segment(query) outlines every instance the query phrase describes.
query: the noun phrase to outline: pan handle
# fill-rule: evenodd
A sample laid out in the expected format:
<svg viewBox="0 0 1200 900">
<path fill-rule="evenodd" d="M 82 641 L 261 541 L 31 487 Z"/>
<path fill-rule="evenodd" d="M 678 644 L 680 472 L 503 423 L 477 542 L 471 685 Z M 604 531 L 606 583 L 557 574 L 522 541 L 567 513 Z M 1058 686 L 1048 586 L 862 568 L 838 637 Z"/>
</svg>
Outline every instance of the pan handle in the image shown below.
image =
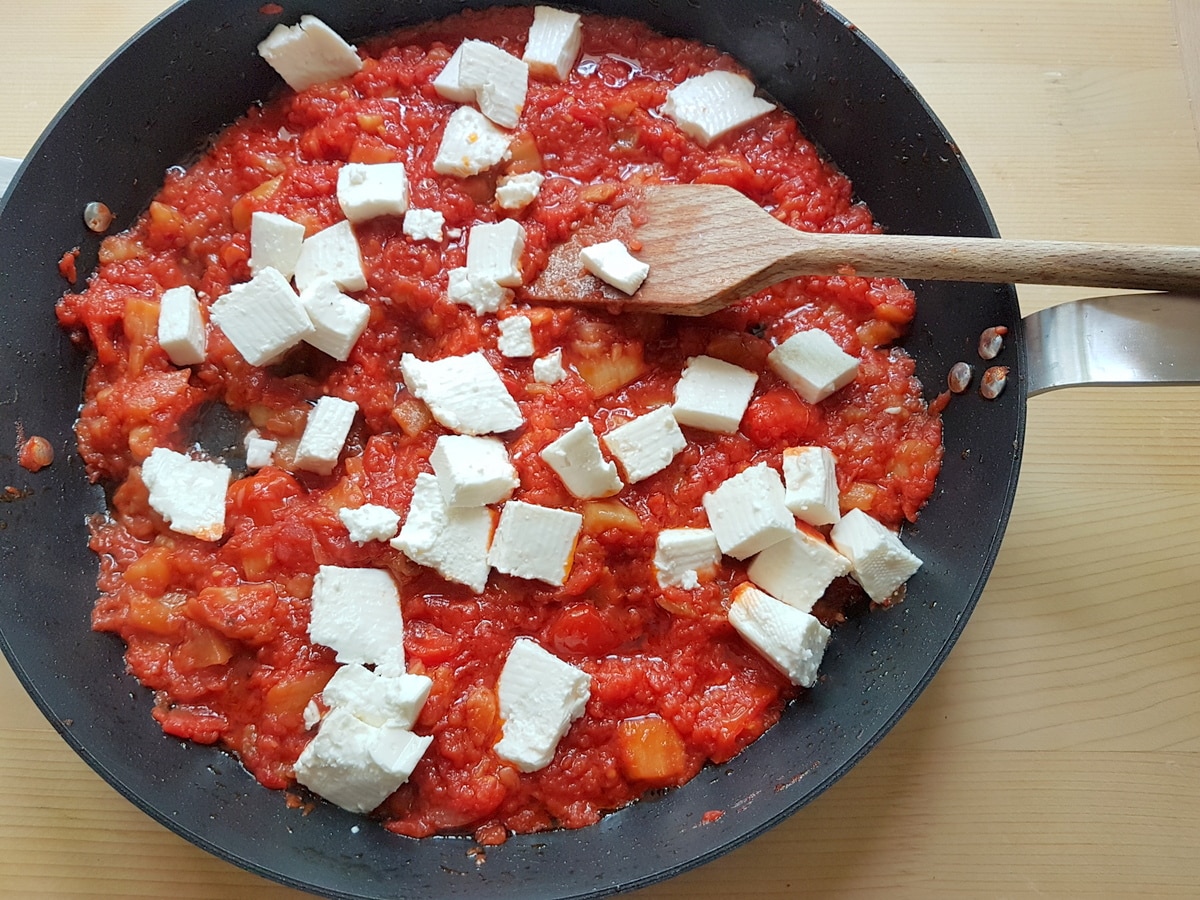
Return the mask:
<svg viewBox="0 0 1200 900">
<path fill-rule="evenodd" d="M 1056 305 L 1023 317 L 1027 356 L 1026 384 L 1028 396 L 1071 386 L 1164 385 L 1200 384 L 1200 296 L 1172 293 L 1147 293 L 1090 298 Z"/>
</svg>

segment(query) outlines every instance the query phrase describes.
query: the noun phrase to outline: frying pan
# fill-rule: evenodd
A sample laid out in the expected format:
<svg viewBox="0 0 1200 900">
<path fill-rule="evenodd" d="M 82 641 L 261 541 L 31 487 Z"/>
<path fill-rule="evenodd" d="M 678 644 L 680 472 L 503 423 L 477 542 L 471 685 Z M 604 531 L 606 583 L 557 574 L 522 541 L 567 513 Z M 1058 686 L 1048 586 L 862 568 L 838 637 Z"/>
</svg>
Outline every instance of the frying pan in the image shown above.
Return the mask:
<svg viewBox="0 0 1200 900">
<path fill-rule="evenodd" d="M 260 789 L 226 755 L 164 738 L 148 715 L 148 697 L 122 673 L 119 645 L 84 630 L 94 588 L 95 563 L 85 547 L 82 513 L 101 508 L 101 494 L 87 486 L 77 459 L 63 458 L 39 477 L 34 495 L 3 507 L 5 534 L 0 561 L 8 575 L 0 597 L 0 638 L 15 670 L 49 718 L 89 763 L 151 815 L 231 861 L 297 886 L 345 896 L 581 896 L 644 884 L 725 851 L 779 821 L 833 782 L 886 732 L 927 683 L 962 628 L 991 568 L 1013 497 L 1024 421 L 1023 385 L 1029 368 L 1013 291 L 1009 287 L 916 284 L 921 311 L 908 342 L 926 385 L 939 385 L 952 362 L 969 356 L 983 327 L 1005 323 L 1013 338 L 1003 362 L 1013 367 L 1009 390 L 993 404 L 968 395 L 952 403 L 946 418 L 947 465 L 934 500 L 907 540 L 928 563 L 911 587 L 909 603 L 841 628 L 825 663 L 826 681 L 777 727 L 727 767 L 709 771 L 679 791 L 619 812 L 591 830 L 513 838 L 478 867 L 466 862 L 463 840 L 400 842 L 376 829 L 349 830 L 358 820 L 324 805 L 306 818 L 284 808 L 280 795 Z M 14 374 L 14 419 L 60 446 L 67 444 L 82 379 L 82 360 L 46 320 L 47 301 L 63 289 L 52 264 L 60 251 L 83 241 L 85 272 L 96 251 L 78 224 L 81 203 L 99 196 L 129 216 L 146 204 L 165 167 L 187 157 L 198 141 L 272 88 L 273 77 L 253 66 L 252 46 L 266 29 L 254 5 L 195 0 L 161 21 L 95 80 L 35 150 L 0 212 L 0 295 L 10 299 L 0 314 L 1 358 L 22 363 Z M 964 163 L 911 90 L 873 49 L 826 7 L 763 2 L 758 23 L 720 4 L 610 4 L 604 11 L 639 15 L 661 30 L 712 41 L 750 64 L 760 84 L 799 113 L 803 127 L 838 161 L 881 221 L 894 231 L 986 235 L 995 229 Z M 458 4 L 429 2 L 398 9 L 339 10 L 336 3 L 309 2 L 286 9 L 285 20 L 314 11 L 348 36 L 447 13 Z M 109 103 L 115 89 L 135 82 L 145 88 L 122 105 Z M 715 823 L 697 828 L 699 817 L 712 808 L 730 812 Z M 962 521 L 985 524 L 964 532 Z"/>
</svg>

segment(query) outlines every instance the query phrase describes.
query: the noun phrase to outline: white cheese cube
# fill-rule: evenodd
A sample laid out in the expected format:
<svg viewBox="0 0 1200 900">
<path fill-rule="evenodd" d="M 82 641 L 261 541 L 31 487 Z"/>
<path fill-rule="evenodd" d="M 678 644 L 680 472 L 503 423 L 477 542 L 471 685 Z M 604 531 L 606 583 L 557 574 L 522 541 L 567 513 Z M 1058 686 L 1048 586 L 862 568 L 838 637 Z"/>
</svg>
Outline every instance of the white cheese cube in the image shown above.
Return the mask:
<svg viewBox="0 0 1200 900">
<path fill-rule="evenodd" d="M 414 241 L 427 240 L 439 243 L 443 241 L 444 214 L 436 210 L 417 208 L 409 208 L 404 217 L 402 227 L 403 233 Z"/>
<path fill-rule="evenodd" d="M 314 328 L 314 333 L 304 339 L 307 343 L 340 361 L 347 360 L 355 344 L 367 326 L 370 315 L 370 307 L 341 293 L 334 281 L 323 279 L 312 284 L 300 294 L 300 300 Z"/>
<path fill-rule="evenodd" d="M 499 439 L 464 435 L 443 435 L 438 438 L 430 460 L 444 498 L 450 507 L 467 507 L 487 505 L 507 500 L 519 483 L 517 472 L 510 461 L 505 445 Z"/>
<path fill-rule="evenodd" d="M 818 670 L 831 633 L 814 617 L 774 598 L 748 583 L 742 583 L 735 587 L 728 620 L 743 638 L 794 683 L 809 688 L 815 684 Z"/>
<path fill-rule="evenodd" d="M 753 372 L 712 357 L 698 356 L 689 359 L 675 390 L 674 416 L 680 424 L 711 431 L 730 434 L 736 432 L 750 400 L 758 375 Z"/>
<path fill-rule="evenodd" d="M 485 588 L 489 572 L 488 551 L 495 525 L 493 510 L 483 506 L 452 508 L 447 504 L 438 480 L 434 475 L 422 473 L 417 476 L 408 513 L 403 528 L 390 545 L 418 564 L 432 568 L 447 580 L 467 586 L 477 594 Z"/>
<path fill-rule="evenodd" d="M 266 268 L 274 268 L 288 280 L 293 276 L 305 237 L 305 226 L 279 214 L 264 212 L 253 212 L 251 219 L 251 254 L 249 262 L 252 274 L 256 274 Z"/>
<path fill-rule="evenodd" d="M 809 403 L 817 403 L 849 384 L 857 375 L 858 359 L 843 352 L 827 333 L 819 329 L 811 329 L 796 333 L 774 349 L 768 356 L 768 362 L 772 369 Z"/>
<path fill-rule="evenodd" d="M 359 507 L 339 509 L 338 514 L 340 520 L 347 529 L 351 540 L 360 545 L 373 541 L 389 541 L 396 535 L 399 524 L 399 515 L 394 511 L 384 506 L 376 504 L 365 504 Z"/>
<path fill-rule="evenodd" d="M 403 672 L 403 622 L 399 594 L 391 574 L 383 569 L 342 567 L 323 565 L 318 568 L 311 593 L 311 615 L 308 631 L 311 641 L 333 648 L 338 662 L 383 666 Z"/>
<path fill-rule="evenodd" d="M 513 135 L 498 128 L 483 115 L 472 107 L 465 106 L 456 110 L 447 121 L 433 166 L 434 171 L 441 174 L 463 177 L 479 174 L 500 162 L 507 154 Z"/>
<path fill-rule="evenodd" d="M 796 529 L 794 518 L 784 503 L 785 489 L 778 473 L 765 463 L 759 463 L 726 480 L 714 490 L 704 495 L 703 502 L 710 523 L 722 552 L 738 559 L 745 559 L 794 534 Z"/>
<path fill-rule="evenodd" d="M 538 195 L 545 176 L 538 172 L 529 172 L 513 175 L 503 176 L 498 180 L 495 195 L 497 205 L 506 210 L 515 210 L 523 208 L 532 202 Z"/>
<path fill-rule="evenodd" d="M 199 301 L 193 287 L 182 286 L 167 290 L 162 294 L 157 329 L 158 342 L 174 366 L 188 366 L 204 362 L 207 336 Z"/>
<path fill-rule="evenodd" d="M 511 649 L 499 676 L 497 690 L 500 715 L 504 723 L 502 736 L 494 748 L 498 755 L 526 773 L 545 768 L 553 758 L 557 745 L 574 721 L 583 715 L 590 695 L 591 676 L 561 660 L 529 638 L 518 638 Z"/>
<path fill-rule="evenodd" d="M 313 85 L 354 74 L 362 69 L 362 62 L 353 46 L 349 44 L 321 20 L 311 15 L 302 15 L 298 24 L 291 26 L 277 25 L 257 47 L 259 55 L 268 62 L 293 90 L 302 91 Z"/>
<path fill-rule="evenodd" d="M 543 449 L 540 456 L 555 472 L 574 496 L 581 499 L 591 499 L 611 496 L 619 492 L 624 486 L 618 474 L 615 464 L 605 459 L 590 421 L 584 418 L 564 434 Z"/>
<path fill-rule="evenodd" d="M 274 464 L 274 455 L 278 448 L 277 441 L 262 438 L 257 430 L 251 429 L 244 438 L 243 443 L 246 453 L 246 468 L 251 469 L 258 469 Z"/>
<path fill-rule="evenodd" d="M 850 569 L 850 561 L 832 547 L 818 534 L 799 528 L 794 534 L 765 549 L 755 556 L 748 569 L 748 576 L 753 583 L 776 598 L 804 612 L 809 612 L 835 578 L 846 575 Z"/>
<path fill-rule="evenodd" d="M 462 85 L 460 78 L 460 67 L 464 46 L 468 43 L 464 41 L 454 52 L 441 71 L 432 82 L 435 91 L 444 98 L 453 102 L 462 103 L 469 103 L 475 100 L 475 88 Z"/>
<path fill-rule="evenodd" d="M 229 292 L 216 300 L 211 309 L 211 318 L 250 365 L 261 366 L 274 362 L 289 349 L 314 334 L 314 328 L 298 297 L 286 279 L 276 270 L 268 268 L 260 272 L 249 282 L 232 286 Z"/>
<path fill-rule="evenodd" d="M 168 524 L 171 530 L 207 541 L 218 541 L 224 532 L 226 492 L 232 476 L 229 467 L 210 461 L 194 460 L 183 454 L 159 447 L 154 449 L 142 465 L 141 476 L 149 492 L 148 503 Z"/>
<path fill-rule="evenodd" d="M 497 283 L 493 278 L 485 275 L 474 275 L 465 267 L 459 267 L 449 270 L 447 296 L 453 302 L 473 308 L 477 315 L 495 312 L 512 298 L 513 292 Z"/>
<path fill-rule="evenodd" d="M 346 710 L 365 723 L 377 727 L 390 724 L 405 728 L 412 728 L 432 688 L 432 680 L 426 676 L 413 674 L 385 675 L 356 664 L 340 666 L 323 690 L 320 697 L 329 708 Z"/>
<path fill-rule="evenodd" d="M 471 276 L 490 278 L 500 285 L 509 287 L 518 286 L 522 284 L 521 259 L 525 244 L 525 229 L 518 223 L 510 218 L 494 224 L 479 223 L 472 227 L 468 236 L 466 267 Z"/>
<path fill-rule="evenodd" d="M 545 356 L 535 360 L 533 364 L 533 375 L 536 382 L 544 384 L 555 384 L 566 378 L 566 371 L 562 364 L 562 349 L 556 349 Z"/>
<path fill-rule="evenodd" d="M 626 246 L 619 240 L 615 239 L 583 248 L 580 252 L 580 262 L 586 270 L 603 281 L 630 295 L 636 292 L 649 274 L 649 265 L 633 257 Z"/>
<path fill-rule="evenodd" d="M 667 467 L 678 453 L 686 447 L 686 440 L 675 419 L 670 406 L 661 406 L 614 429 L 603 436 L 604 444 L 622 467 L 628 482 L 635 483 L 653 475 Z"/>
<path fill-rule="evenodd" d="M 535 6 L 534 17 L 529 33 L 523 59 L 533 74 L 562 81 L 566 80 L 572 69 L 581 47 L 582 35 L 581 17 L 577 14 L 545 6 Z"/>
<path fill-rule="evenodd" d="M 524 421 L 523 415 L 498 374 L 481 352 L 476 352 L 429 362 L 421 361 L 411 354 L 402 354 L 401 371 L 406 387 L 413 395 L 425 402 L 435 420 L 447 428 L 461 434 L 477 435 L 509 431 L 520 426 Z"/>
<path fill-rule="evenodd" d="M 498 325 L 500 332 L 497 345 L 500 352 L 507 357 L 514 358 L 525 358 L 533 355 L 535 351 L 530 318 L 522 315 L 518 315 L 499 320 Z"/>
<path fill-rule="evenodd" d="M 522 578 L 540 580 L 553 585 L 563 585 L 570 571 L 576 543 L 582 524 L 582 516 L 576 512 L 540 506 L 513 500 L 504 505 L 488 557 L 490 564 L 500 572 Z"/>
<path fill-rule="evenodd" d="M 526 63 L 490 43 L 476 40 L 467 40 L 459 48 L 458 82 L 461 87 L 472 89 L 481 112 L 498 125 L 507 128 L 516 128 L 526 101 L 529 69 Z"/>
<path fill-rule="evenodd" d="M 830 538 L 837 550 L 851 561 L 851 574 L 873 601 L 879 603 L 887 601 L 922 565 L 922 561 L 904 546 L 897 535 L 866 513 L 854 508 L 843 516 L 831 531 Z"/>
<path fill-rule="evenodd" d="M 674 528 L 660 531 L 656 540 L 656 550 L 654 562 L 658 584 L 662 587 L 674 586 L 689 590 L 696 588 L 700 582 L 700 575 L 712 572 L 720 561 L 721 552 L 712 529 Z"/>
<path fill-rule="evenodd" d="M 328 475 L 337 463 L 358 408 L 356 403 L 331 396 L 325 396 L 320 398 L 309 413 L 304 431 L 297 447 L 293 464 L 295 468 Z"/>
<path fill-rule="evenodd" d="M 703 146 L 707 146 L 717 138 L 752 121 L 775 108 L 773 104 L 754 95 L 755 87 L 753 82 L 741 75 L 725 71 L 715 71 L 690 78 L 669 91 L 661 111 L 675 121 L 679 128 Z"/>
<path fill-rule="evenodd" d="M 836 474 L 836 462 L 832 453 L 825 447 L 795 447 L 784 449 L 782 457 L 782 466 L 785 488 L 785 503 L 793 514 L 803 521 L 816 526 L 836 523 L 840 518 L 839 495 Z"/>
<path fill-rule="evenodd" d="M 366 289 L 367 282 L 362 263 L 358 242 L 350 222 L 345 219 L 315 234 L 304 241 L 294 274 L 297 288 L 302 291 L 321 280 L 333 280 L 342 290 L 359 291 Z"/>
<path fill-rule="evenodd" d="M 369 813 L 406 781 L 432 741 L 432 736 L 419 736 L 404 728 L 390 724 L 378 727 L 367 724 L 348 711 L 334 709 L 323 721 L 317 734 L 301 753 L 295 764 L 297 781 L 331 802 L 354 813 Z"/>
<path fill-rule="evenodd" d="M 409 185 L 403 162 L 369 164 L 347 163 L 340 169 L 337 184 L 337 197 L 339 205 L 349 221 L 355 223 L 386 215 L 404 215 L 408 208 L 409 198 Z"/>
</svg>

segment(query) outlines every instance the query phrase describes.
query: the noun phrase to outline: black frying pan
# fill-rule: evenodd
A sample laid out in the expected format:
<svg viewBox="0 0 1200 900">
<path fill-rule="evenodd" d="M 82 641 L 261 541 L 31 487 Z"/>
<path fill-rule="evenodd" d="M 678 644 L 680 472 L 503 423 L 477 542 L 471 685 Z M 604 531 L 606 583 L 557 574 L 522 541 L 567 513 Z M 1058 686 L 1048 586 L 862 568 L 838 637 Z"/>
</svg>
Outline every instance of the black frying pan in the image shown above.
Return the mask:
<svg viewBox="0 0 1200 900">
<path fill-rule="evenodd" d="M 33 495 L 1 506 L 0 642 L 26 688 L 63 737 L 111 784 L 161 822 L 213 853 L 268 877 L 336 897 L 561 897 L 597 895 L 650 883 L 725 852 L 783 819 L 824 790 L 874 745 L 915 699 L 950 650 L 980 593 L 997 552 L 1015 490 L 1023 431 L 1025 355 L 1015 294 L 1010 286 L 915 283 L 920 309 L 906 344 L 932 397 L 954 361 L 973 358 L 978 335 L 989 325 L 1009 326 L 1009 389 L 994 403 L 970 393 L 954 400 L 945 416 L 946 461 L 935 495 L 906 542 L 927 562 L 911 583 L 906 604 L 854 620 L 837 632 L 823 665 L 824 679 L 781 723 L 727 766 L 712 768 L 679 790 L 615 813 L 587 830 L 513 837 L 478 866 L 467 858 L 468 839 L 403 840 L 372 826 L 350 832 L 360 819 L 324 803 L 306 817 L 285 807 L 281 794 L 260 788 L 229 755 L 165 737 L 149 715 L 150 695 L 125 674 L 120 642 L 87 630 L 97 563 L 86 547 L 85 515 L 103 509 L 102 491 L 87 484 L 79 459 L 62 458 L 35 479 L 20 478 L 11 461 L 0 462 L 0 477 L 34 485 Z M 0 351 L 12 419 L 59 446 L 67 445 L 81 392 L 85 360 L 56 328 L 50 310 L 63 285 L 55 265 L 62 251 L 81 244 L 80 270 L 91 270 L 99 240 L 82 229 L 80 209 L 98 197 L 122 213 L 113 230 L 124 228 L 153 195 L 167 166 L 188 160 L 203 140 L 274 89 L 278 81 L 253 50 L 275 20 L 260 13 L 258 0 L 190 0 L 157 21 L 92 79 L 34 149 L 0 210 Z M 795 112 L 807 133 L 843 168 L 880 222 L 893 232 L 988 236 L 996 231 L 986 205 L 955 146 L 908 83 L 872 45 L 820 2 L 772 0 L 614 0 L 577 5 L 642 18 L 664 32 L 714 43 L 748 65 L 760 85 Z M 317 14 L 346 36 L 358 36 L 458 11 L 456 0 L 288 0 L 280 19 L 290 22 L 305 12 Z M 710 809 L 731 813 L 697 828 Z"/>
</svg>

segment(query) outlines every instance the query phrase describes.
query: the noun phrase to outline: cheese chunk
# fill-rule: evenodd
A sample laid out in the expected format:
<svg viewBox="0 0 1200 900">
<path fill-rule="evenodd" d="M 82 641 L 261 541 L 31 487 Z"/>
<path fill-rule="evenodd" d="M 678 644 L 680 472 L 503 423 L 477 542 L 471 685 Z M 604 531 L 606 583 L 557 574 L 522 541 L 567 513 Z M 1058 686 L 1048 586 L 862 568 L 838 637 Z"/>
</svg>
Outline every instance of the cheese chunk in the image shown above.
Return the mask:
<svg viewBox="0 0 1200 900">
<path fill-rule="evenodd" d="M 447 296 L 453 302 L 473 308 L 477 315 L 495 312 L 508 302 L 514 296 L 512 291 L 500 285 L 491 277 L 484 275 L 474 275 L 465 267 L 458 267 L 450 270 L 448 280 Z"/>
<path fill-rule="evenodd" d="M 463 85 L 460 78 L 460 68 L 463 52 L 467 41 L 463 41 L 454 52 L 441 71 L 432 81 L 432 85 L 437 93 L 444 98 L 453 102 L 462 103 L 469 103 L 475 101 L 475 88 Z"/>
<path fill-rule="evenodd" d="M 458 79 L 460 87 L 471 89 L 482 113 L 498 125 L 507 128 L 516 128 L 526 101 L 529 69 L 526 63 L 488 42 L 469 39 L 461 45 L 458 69 Z"/>
<path fill-rule="evenodd" d="M 331 802 L 354 813 L 366 813 L 378 806 L 407 780 L 432 741 L 432 736 L 419 736 L 405 728 L 389 724 L 379 727 L 368 724 L 347 711 L 334 709 L 322 722 L 317 734 L 301 753 L 295 764 L 297 781 Z"/>
<path fill-rule="evenodd" d="M 686 447 L 686 440 L 675 419 L 670 406 L 661 406 L 614 429 L 603 436 L 604 444 L 621 465 L 629 482 L 636 483 L 666 468 L 678 453 Z"/>
<path fill-rule="evenodd" d="M 251 219 L 251 254 L 249 264 L 254 275 L 266 268 L 274 268 L 287 279 L 292 279 L 305 237 L 305 226 L 278 214 L 266 212 L 253 212 Z"/>
<path fill-rule="evenodd" d="M 763 550 L 752 559 L 747 574 L 752 582 L 774 597 L 804 612 L 809 612 L 835 578 L 846 575 L 850 569 L 850 561 L 827 543 L 820 534 L 799 528 L 795 533 Z"/>
<path fill-rule="evenodd" d="M 753 372 L 712 357 L 698 356 L 690 358 L 675 388 L 675 401 L 672 408 L 675 418 L 680 424 L 711 431 L 730 434 L 736 432 L 750 400 L 758 375 Z"/>
<path fill-rule="evenodd" d="M 497 345 L 500 352 L 507 357 L 514 358 L 525 358 L 533 355 L 535 351 L 530 318 L 522 315 L 518 315 L 499 320 L 498 325 L 500 332 Z"/>
<path fill-rule="evenodd" d="M 443 241 L 444 215 L 436 210 L 416 208 L 409 208 L 404 217 L 402 227 L 403 233 L 415 241 L 428 240 L 439 243 Z"/>
<path fill-rule="evenodd" d="M 354 346 L 367 326 L 370 315 L 370 307 L 341 293 L 334 281 L 322 279 L 307 287 L 300 295 L 300 302 L 314 327 L 314 333 L 305 338 L 306 342 L 339 361 L 347 360 Z"/>
<path fill-rule="evenodd" d="M 275 361 L 288 350 L 316 332 L 298 297 L 286 279 L 276 270 L 268 268 L 260 272 L 249 282 L 232 286 L 229 292 L 218 299 L 211 307 L 211 318 L 249 364 L 263 366 Z"/>
<path fill-rule="evenodd" d="M 649 274 L 649 265 L 636 259 L 621 241 L 616 239 L 586 247 L 580 251 L 580 259 L 584 268 L 596 277 L 629 295 L 634 294 Z"/>
<path fill-rule="evenodd" d="M 582 39 L 581 16 L 546 6 L 535 6 L 533 20 L 529 33 L 523 57 L 531 73 L 540 76 L 565 81 L 573 68 L 581 47 Z"/>
<path fill-rule="evenodd" d="M 729 614 L 729 621 L 742 637 L 795 684 L 808 688 L 816 684 L 817 672 L 830 636 L 830 631 L 814 617 L 774 598 L 748 583 L 743 583 L 734 588 Z"/>
<path fill-rule="evenodd" d="M 858 359 L 843 352 L 827 333 L 819 329 L 811 329 L 796 333 L 778 346 L 768 356 L 768 365 L 809 403 L 817 403 L 849 384 L 857 375 Z"/>
<path fill-rule="evenodd" d="M 722 552 L 738 559 L 745 559 L 794 534 L 796 529 L 793 516 L 784 504 L 784 488 L 779 475 L 765 463 L 759 463 L 726 480 L 714 490 L 704 495 L 703 502 L 710 523 Z"/>
<path fill-rule="evenodd" d="M 311 641 L 333 648 L 338 662 L 382 666 L 389 671 L 402 672 L 404 667 L 403 624 L 399 594 L 392 576 L 386 570 L 371 568 L 350 568 L 321 565 L 314 580 L 311 597 L 311 615 L 308 631 Z"/>
<path fill-rule="evenodd" d="M 660 530 L 657 538 L 654 562 L 658 584 L 662 587 L 679 587 L 689 591 L 695 588 L 700 584 L 700 575 L 711 573 L 720 561 L 721 552 L 712 529 L 677 528 Z"/>
<path fill-rule="evenodd" d="M 231 470 L 226 466 L 210 461 L 194 460 L 183 454 L 159 447 L 154 449 L 142 464 L 141 477 L 147 488 L 149 505 L 167 522 L 171 530 L 207 541 L 218 541 L 224 534 L 226 492 L 232 476 Z"/>
<path fill-rule="evenodd" d="M 359 291 L 366 289 L 367 282 L 356 237 L 350 221 L 344 220 L 315 234 L 304 241 L 296 266 L 295 281 L 297 287 L 301 292 L 321 280 L 333 280 L 342 290 Z"/>
<path fill-rule="evenodd" d="M 525 244 L 525 230 L 520 224 L 510 218 L 494 224 L 480 223 L 472 227 L 468 236 L 466 267 L 471 277 L 487 277 L 502 286 L 511 287 L 522 285 L 521 260 Z"/>
<path fill-rule="evenodd" d="M 351 540 L 360 545 L 373 541 L 389 541 L 395 536 L 399 525 L 399 515 L 387 507 L 376 504 L 365 504 L 356 508 L 343 508 L 338 511 L 339 519 L 347 529 Z"/>
<path fill-rule="evenodd" d="M 451 507 L 482 506 L 507 500 L 519 483 L 517 472 L 510 461 L 505 445 L 499 439 L 464 435 L 443 435 L 438 438 L 430 460 L 446 503 Z"/>
<path fill-rule="evenodd" d="M 193 288 L 188 285 L 165 290 L 161 298 L 160 309 L 157 327 L 158 342 L 174 366 L 188 366 L 204 362 L 207 336 L 199 301 Z"/>
<path fill-rule="evenodd" d="M 582 499 L 592 499 L 611 496 L 619 492 L 624 486 L 618 474 L 616 465 L 604 458 L 591 423 L 585 417 L 565 433 L 543 449 L 540 456 L 556 473 L 573 496 Z"/>
<path fill-rule="evenodd" d="M 590 694 L 591 676 L 561 660 L 529 638 L 518 638 L 511 649 L 499 676 L 497 688 L 500 716 L 504 723 L 502 736 L 494 748 L 498 756 L 525 772 L 538 771 L 551 762 L 558 744 L 573 722 L 584 714 Z"/>
<path fill-rule="evenodd" d="M 476 352 L 429 362 L 421 361 L 411 354 L 403 354 L 401 360 L 401 374 L 409 391 L 427 404 L 433 417 L 446 428 L 461 434 L 479 435 L 513 430 L 524 422 L 524 417 L 503 382 L 481 352 Z"/>
<path fill-rule="evenodd" d="M 876 604 L 886 602 L 922 565 L 921 560 L 906 548 L 895 533 L 861 510 L 853 509 L 844 515 L 832 529 L 830 537 L 836 549 L 850 560 L 852 575 Z"/>
<path fill-rule="evenodd" d="M 456 110 L 448 119 L 433 165 L 434 172 L 466 178 L 489 169 L 504 159 L 508 151 L 513 135 L 498 128 L 483 115 L 472 107 L 465 106 Z"/>
<path fill-rule="evenodd" d="M 523 208 L 531 203 L 538 195 L 545 176 L 538 172 L 528 172 L 514 175 L 503 176 L 498 180 L 495 195 L 497 205 L 503 209 L 510 210 L 515 210 Z"/>
<path fill-rule="evenodd" d="M 399 162 L 373 164 L 347 163 L 339 171 L 337 186 L 337 197 L 339 205 L 349 221 L 356 223 L 387 215 L 402 215 L 407 212 L 409 201 L 409 186 L 404 164 Z"/>
<path fill-rule="evenodd" d="M 316 84 L 351 75 L 361 70 L 362 62 L 353 46 L 349 44 L 321 20 L 311 15 L 303 15 L 296 26 L 277 25 L 257 47 L 258 52 L 294 91 L 301 91 Z"/>
<path fill-rule="evenodd" d="M 295 468 L 328 475 L 337 463 L 358 408 L 356 403 L 331 396 L 325 396 L 320 398 L 309 413 L 304 431 L 297 447 L 293 464 Z"/>
<path fill-rule="evenodd" d="M 686 133 L 703 146 L 707 146 L 719 137 L 750 122 L 775 108 L 773 104 L 754 95 L 755 87 L 753 82 L 741 75 L 725 71 L 712 71 L 686 80 L 669 92 L 661 111 L 669 117 Z"/>
<path fill-rule="evenodd" d="M 555 384 L 563 380 L 566 376 L 566 371 L 562 364 L 562 349 L 556 349 L 545 356 L 535 360 L 533 364 L 533 375 L 536 382 L 544 384 Z"/>
<path fill-rule="evenodd" d="M 570 571 L 576 543 L 582 524 L 582 516 L 576 512 L 540 506 L 513 500 L 504 505 L 488 557 L 491 566 L 503 573 L 522 578 L 540 580 L 552 585 L 563 585 Z"/>
<path fill-rule="evenodd" d="M 264 439 L 257 430 L 251 429 L 244 438 L 243 443 L 246 455 L 246 468 L 251 469 L 258 469 L 273 464 L 274 455 L 278 448 L 278 441 Z"/>
<path fill-rule="evenodd" d="M 388 675 L 354 664 L 340 666 L 322 690 L 321 699 L 330 709 L 345 710 L 367 724 L 377 727 L 390 724 L 405 728 L 412 728 L 432 688 L 432 680 L 426 676 L 410 674 Z"/>
<path fill-rule="evenodd" d="M 485 588 L 489 572 L 488 551 L 495 525 L 493 510 L 483 506 L 452 508 L 447 504 L 436 476 L 422 472 L 416 478 L 413 495 L 404 525 L 390 545 L 418 564 L 433 568 L 446 580 L 465 585 L 478 594 Z"/>
<path fill-rule="evenodd" d="M 784 449 L 782 457 L 782 466 L 785 488 L 785 504 L 794 515 L 811 525 L 818 526 L 836 523 L 840 517 L 839 498 L 835 459 L 831 451 L 823 447 L 796 447 Z"/>
</svg>

